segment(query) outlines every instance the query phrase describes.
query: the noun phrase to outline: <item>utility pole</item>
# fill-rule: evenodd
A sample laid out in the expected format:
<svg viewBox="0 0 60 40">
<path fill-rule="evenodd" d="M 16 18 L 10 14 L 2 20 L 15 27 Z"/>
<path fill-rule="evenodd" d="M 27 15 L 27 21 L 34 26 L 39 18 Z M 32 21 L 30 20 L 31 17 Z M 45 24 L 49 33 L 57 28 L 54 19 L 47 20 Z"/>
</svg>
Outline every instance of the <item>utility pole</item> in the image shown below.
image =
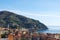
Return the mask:
<svg viewBox="0 0 60 40">
<path fill-rule="evenodd" d="M 9 23 L 8 25 L 8 30 L 9 28 Z"/>
</svg>

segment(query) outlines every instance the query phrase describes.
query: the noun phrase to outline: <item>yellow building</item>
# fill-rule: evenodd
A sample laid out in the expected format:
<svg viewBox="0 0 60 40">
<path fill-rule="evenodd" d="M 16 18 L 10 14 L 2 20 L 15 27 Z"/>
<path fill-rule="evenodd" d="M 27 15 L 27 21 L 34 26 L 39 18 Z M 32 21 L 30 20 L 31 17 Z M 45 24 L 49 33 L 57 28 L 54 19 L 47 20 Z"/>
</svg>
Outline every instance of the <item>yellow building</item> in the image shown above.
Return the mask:
<svg viewBox="0 0 60 40">
<path fill-rule="evenodd" d="M 55 34 L 54 38 L 59 39 L 60 38 L 60 34 Z"/>
</svg>

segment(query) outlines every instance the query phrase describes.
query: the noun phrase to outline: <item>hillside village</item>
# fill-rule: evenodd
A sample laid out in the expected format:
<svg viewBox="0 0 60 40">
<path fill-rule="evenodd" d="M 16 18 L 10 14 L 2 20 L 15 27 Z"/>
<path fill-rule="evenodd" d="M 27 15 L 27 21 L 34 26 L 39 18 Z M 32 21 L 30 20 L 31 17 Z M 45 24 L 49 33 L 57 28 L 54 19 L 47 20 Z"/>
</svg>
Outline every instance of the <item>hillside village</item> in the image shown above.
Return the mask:
<svg viewBox="0 0 60 40">
<path fill-rule="evenodd" d="M 12 30 L 14 29 L 2 28 L 0 26 L 0 39 L 3 38 L 7 38 L 7 40 L 17 40 L 15 39 L 20 40 L 60 40 L 60 34 L 55 34 L 47 33 L 43 33 L 33 32 L 29 33 L 31 32 L 27 31 L 27 29 L 24 29 L 24 28 L 20 30 L 18 29 Z M 3 35 L 2 36 L 2 34 L 3 34 Z M 5 35 L 4 36 L 4 34 L 5 34 Z"/>
</svg>

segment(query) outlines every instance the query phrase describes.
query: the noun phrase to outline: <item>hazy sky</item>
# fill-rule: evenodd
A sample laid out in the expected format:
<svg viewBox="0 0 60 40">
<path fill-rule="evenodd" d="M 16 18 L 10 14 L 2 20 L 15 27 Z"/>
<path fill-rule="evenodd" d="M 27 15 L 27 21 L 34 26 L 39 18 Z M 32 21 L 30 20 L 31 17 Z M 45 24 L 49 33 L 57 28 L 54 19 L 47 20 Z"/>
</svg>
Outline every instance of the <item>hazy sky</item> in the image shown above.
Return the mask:
<svg viewBox="0 0 60 40">
<path fill-rule="evenodd" d="M 53 26 L 52 25 L 56 26 L 60 26 L 60 0 L 0 0 L 0 10 L 8 10 L 16 13 L 22 15 L 35 19 L 40 21 L 46 25 L 48 26 L 49 25 Z"/>
</svg>

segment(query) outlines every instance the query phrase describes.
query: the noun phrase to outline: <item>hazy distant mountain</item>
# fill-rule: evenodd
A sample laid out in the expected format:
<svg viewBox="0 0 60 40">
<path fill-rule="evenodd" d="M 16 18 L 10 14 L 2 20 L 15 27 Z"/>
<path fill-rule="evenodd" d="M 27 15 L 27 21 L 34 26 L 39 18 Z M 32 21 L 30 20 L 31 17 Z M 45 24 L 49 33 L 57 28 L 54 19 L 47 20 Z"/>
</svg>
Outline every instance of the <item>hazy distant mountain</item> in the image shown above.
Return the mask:
<svg viewBox="0 0 60 40">
<path fill-rule="evenodd" d="M 36 20 L 29 18 L 26 17 L 21 15 L 18 15 L 12 12 L 6 11 L 0 11 L 0 27 L 8 27 L 9 26 L 11 28 L 30 28 L 43 29 L 47 29 L 47 27 L 42 23 L 37 20 Z"/>
</svg>

